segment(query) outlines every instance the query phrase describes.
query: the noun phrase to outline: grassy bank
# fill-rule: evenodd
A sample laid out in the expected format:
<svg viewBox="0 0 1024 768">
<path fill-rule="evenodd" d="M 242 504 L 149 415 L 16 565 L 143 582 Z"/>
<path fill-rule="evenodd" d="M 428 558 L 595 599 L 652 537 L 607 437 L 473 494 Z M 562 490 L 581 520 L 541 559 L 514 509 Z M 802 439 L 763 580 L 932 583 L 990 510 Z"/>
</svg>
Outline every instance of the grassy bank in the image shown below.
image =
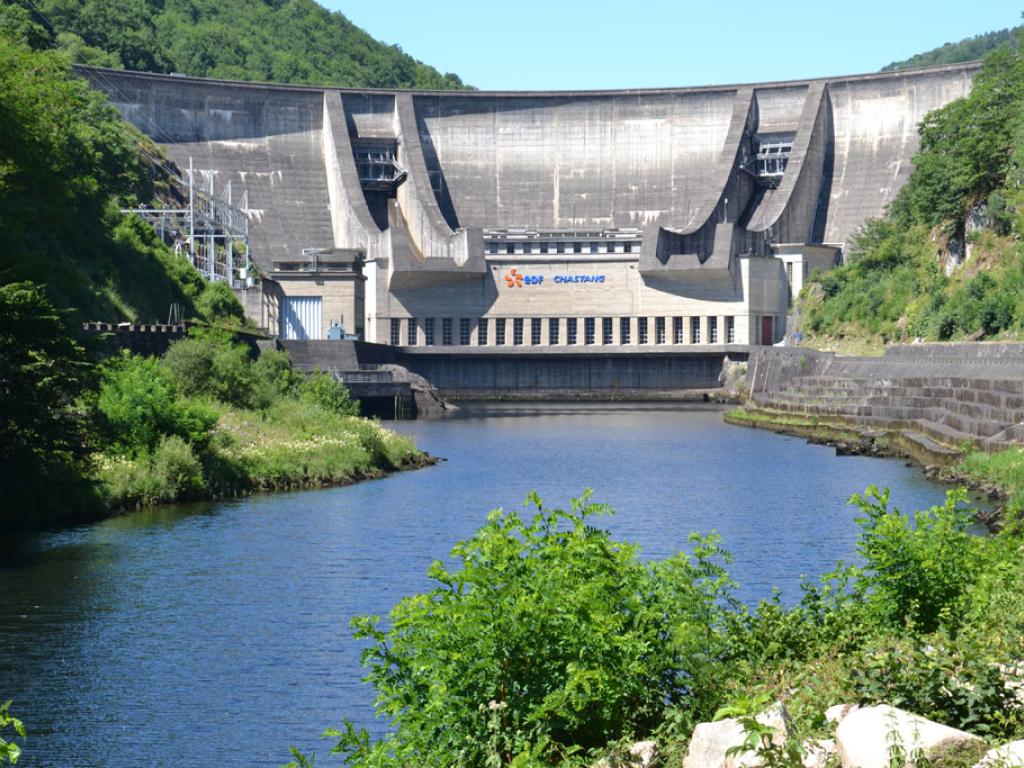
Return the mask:
<svg viewBox="0 0 1024 768">
<path fill-rule="evenodd" d="M 0 365 L 0 379 L 18 383 L 2 412 L 12 414 L 14 442 L 4 447 L 12 458 L 3 468 L 11 477 L 8 506 L 0 508 L 0 526 L 25 527 L 94 518 L 118 511 L 153 504 L 234 496 L 255 492 L 344 484 L 432 462 L 412 441 L 362 417 L 344 385 L 323 372 L 307 376 L 295 371 L 285 353 L 271 350 L 252 360 L 248 347 L 235 343 L 231 331 L 193 325 L 189 337 L 173 343 L 161 359 L 124 354 L 93 364 L 83 350 L 61 334 L 59 318 L 54 314 L 38 345 L 24 343 L 24 360 L 15 360 L 17 377 L 6 378 Z M 25 289 L 16 308 L 46 306 L 38 291 Z M 29 329 L 41 325 L 39 313 L 28 313 Z"/>
<path fill-rule="evenodd" d="M 306 488 L 349 483 L 429 461 L 411 441 L 358 414 L 358 403 L 351 400 L 345 387 L 326 374 L 302 375 L 293 370 L 285 353 L 269 351 L 252 361 L 246 348 L 234 343 L 228 335 L 196 329 L 191 337 L 175 342 L 161 360 L 126 356 L 106 362 L 95 407 L 97 444 L 93 464 L 100 502 L 106 510 L 182 500 L 221 497 L 260 491 Z"/>
<path fill-rule="evenodd" d="M 168 502 L 235 496 L 254 492 L 290 490 L 347 484 L 430 463 L 432 459 L 416 449 L 414 442 L 368 419 L 325 412 L 320 408 L 303 402 L 283 402 L 266 411 L 241 410 L 214 403 L 218 418 L 209 443 L 204 452 L 197 452 L 181 438 L 166 437 L 153 452 L 131 455 L 110 451 L 94 455 L 95 476 L 106 510 L 121 510 Z"/>
</svg>

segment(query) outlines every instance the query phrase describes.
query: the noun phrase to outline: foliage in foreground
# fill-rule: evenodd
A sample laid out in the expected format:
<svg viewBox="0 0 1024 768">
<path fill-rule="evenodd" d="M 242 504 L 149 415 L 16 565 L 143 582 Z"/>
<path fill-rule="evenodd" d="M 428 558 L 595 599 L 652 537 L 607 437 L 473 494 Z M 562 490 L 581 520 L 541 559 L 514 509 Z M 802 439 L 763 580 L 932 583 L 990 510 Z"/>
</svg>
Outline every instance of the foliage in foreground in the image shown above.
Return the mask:
<svg viewBox="0 0 1024 768">
<path fill-rule="evenodd" d="M 12 738 L 26 739 L 26 731 L 21 721 L 11 715 L 9 709 L 12 702 L 8 701 L 0 705 L 0 764 L 16 764 L 21 754 L 21 747 Z M 13 732 L 13 736 L 9 732 Z"/>
<path fill-rule="evenodd" d="M 587 765 L 627 740 L 656 736 L 669 763 L 679 760 L 692 726 L 721 712 L 750 712 L 753 702 L 784 701 L 793 717 L 792 732 L 812 737 L 825 733 L 824 709 L 837 702 L 888 703 L 994 740 L 1024 737 L 1024 712 L 1005 683 L 1003 668 L 1024 655 L 1024 603 L 1018 594 L 1024 575 L 1021 532 L 1007 531 L 991 537 L 974 535 L 962 492 L 951 492 L 943 505 L 909 515 L 890 507 L 888 492 L 872 488 L 850 500 L 860 510 L 859 567 L 843 565 L 805 588 L 797 605 L 784 606 L 777 596 L 750 608 L 737 602 L 725 566 L 729 558 L 714 537 L 695 537 L 693 551 L 657 563 L 641 560 L 638 549 L 593 526 L 593 517 L 610 511 L 585 497 L 564 510 L 547 508 L 531 496 L 532 518 L 497 510 L 474 536 L 453 548 L 454 567 L 435 562 L 430 571 L 434 589 L 400 601 L 384 624 L 375 616 L 354 619 L 357 636 L 370 641 L 363 660 L 377 693 L 377 713 L 391 722 L 393 730 L 377 742 L 349 723 L 324 735 L 336 742 L 332 752 L 352 766 L 470 766 Z M 293 767 L 311 763 L 297 754 Z"/>
</svg>

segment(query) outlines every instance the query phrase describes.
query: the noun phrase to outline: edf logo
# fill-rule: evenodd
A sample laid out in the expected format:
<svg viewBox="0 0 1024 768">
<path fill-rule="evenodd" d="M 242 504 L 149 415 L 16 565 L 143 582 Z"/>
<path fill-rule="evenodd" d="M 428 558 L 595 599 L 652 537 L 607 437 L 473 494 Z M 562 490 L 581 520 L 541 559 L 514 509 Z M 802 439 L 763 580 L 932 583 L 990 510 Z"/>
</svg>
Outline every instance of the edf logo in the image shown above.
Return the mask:
<svg viewBox="0 0 1024 768">
<path fill-rule="evenodd" d="M 544 279 L 542 275 L 525 275 L 518 272 L 516 268 L 512 268 L 503 276 L 508 288 L 522 287 L 525 285 L 540 285 Z"/>
</svg>

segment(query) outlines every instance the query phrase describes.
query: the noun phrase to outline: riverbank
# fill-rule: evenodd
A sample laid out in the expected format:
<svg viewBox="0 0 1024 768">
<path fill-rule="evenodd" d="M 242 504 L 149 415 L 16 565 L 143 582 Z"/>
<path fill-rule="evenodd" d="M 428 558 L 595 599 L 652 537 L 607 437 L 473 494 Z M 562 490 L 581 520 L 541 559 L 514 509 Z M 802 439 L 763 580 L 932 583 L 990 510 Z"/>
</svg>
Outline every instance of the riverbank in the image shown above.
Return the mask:
<svg viewBox="0 0 1024 768">
<path fill-rule="evenodd" d="M 1009 516 L 1018 517 L 1024 510 L 1024 451 L 1016 447 L 990 453 L 966 444 L 959 450 L 944 446 L 919 433 L 897 429 L 870 429 L 846 420 L 782 412 L 747 405 L 724 414 L 724 420 L 729 424 L 761 429 L 803 438 L 809 442 L 834 447 L 838 455 L 855 455 L 906 459 L 921 467 L 928 479 L 963 487 L 986 496 L 995 503 L 992 510 L 979 516 L 979 521 L 994 529 L 999 528 Z"/>
<path fill-rule="evenodd" d="M 264 412 L 218 406 L 218 419 L 209 443 L 200 455 L 187 451 L 187 444 L 165 443 L 150 455 L 128 456 L 111 453 L 96 455 L 96 475 L 106 512 L 113 514 L 158 504 L 242 496 L 254 493 L 319 488 L 344 485 L 385 476 L 393 472 L 419 468 L 436 463 L 436 458 L 417 449 L 413 441 L 382 426 L 379 422 L 355 416 L 331 414 L 289 399 Z"/>
</svg>

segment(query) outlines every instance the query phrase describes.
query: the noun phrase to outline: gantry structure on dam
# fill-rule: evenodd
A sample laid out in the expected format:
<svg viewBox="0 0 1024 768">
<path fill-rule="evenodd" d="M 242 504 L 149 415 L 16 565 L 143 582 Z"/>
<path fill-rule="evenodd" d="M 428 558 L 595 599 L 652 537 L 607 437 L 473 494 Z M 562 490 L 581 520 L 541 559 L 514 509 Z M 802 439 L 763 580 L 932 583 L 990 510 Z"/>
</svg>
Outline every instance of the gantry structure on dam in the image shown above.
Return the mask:
<svg viewBox="0 0 1024 768">
<path fill-rule="evenodd" d="M 248 195 L 250 256 L 262 279 L 241 291 L 251 316 L 272 332 L 288 338 L 327 338 L 339 325 L 370 341 L 397 346 L 550 352 L 549 348 L 772 344 L 783 338 L 789 301 L 811 272 L 835 266 L 866 219 L 880 216 L 908 177 L 918 144 L 918 125 L 928 112 L 968 94 L 978 63 L 804 81 L 690 88 L 575 92 L 389 91 L 255 84 L 80 67 L 80 71 L 137 127 L 163 146 L 172 162 Z"/>
</svg>

